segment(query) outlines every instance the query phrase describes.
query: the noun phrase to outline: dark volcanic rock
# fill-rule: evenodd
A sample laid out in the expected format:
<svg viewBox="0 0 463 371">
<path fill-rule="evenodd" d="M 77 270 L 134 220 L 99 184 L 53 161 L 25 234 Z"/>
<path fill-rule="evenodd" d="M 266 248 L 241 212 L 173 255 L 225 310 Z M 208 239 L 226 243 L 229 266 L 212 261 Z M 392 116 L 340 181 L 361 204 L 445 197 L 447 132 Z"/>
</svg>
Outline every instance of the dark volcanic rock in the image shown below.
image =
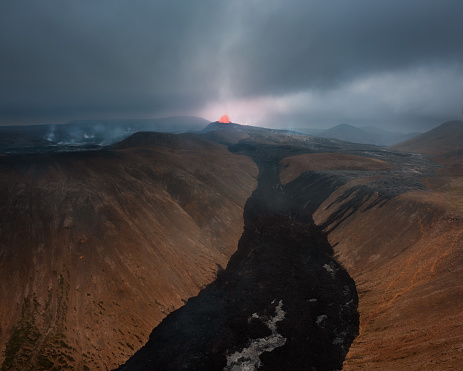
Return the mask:
<svg viewBox="0 0 463 371">
<path fill-rule="evenodd" d="M 219 273 L 217 279 L 183 307 L 172 313 L 152 332 L 149 342 L 126 363 L 119 370 L 217 370 L 221 369 L 236 370 L 251 367 L 267 370 L 309 370 L 313 367 L 319 370 L 341 369 L 343 360 L 358 331 L 357 295 L 354 282 L 340 265 L 333 259 L 332 250 L 325 236 L 313 222 L 310 213 L 292 201 L 291 194 L 284 193 L 279 182 L 279 156 L 272 156 L 259 150 L 260 146 L 256 144 L 251 151 L 248 147 L 238 148 L 250 155 L 260 167 L 259 185 L 245 205 L 245 230 L 239 243 L 238 250 L 232 257 L 226 269 Z"/>
</svg>

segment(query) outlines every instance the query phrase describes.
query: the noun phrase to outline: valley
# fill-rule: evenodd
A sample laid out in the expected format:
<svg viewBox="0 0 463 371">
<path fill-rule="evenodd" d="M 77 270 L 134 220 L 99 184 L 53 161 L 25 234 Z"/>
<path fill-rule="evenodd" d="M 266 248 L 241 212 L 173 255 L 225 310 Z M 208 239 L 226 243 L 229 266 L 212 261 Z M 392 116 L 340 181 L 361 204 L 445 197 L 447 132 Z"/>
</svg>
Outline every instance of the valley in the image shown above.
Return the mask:
<svg viewBox="0 0 463 371">
<path fill-rule="evenodd" d="M 299 369 L 337 369 L 341 367 L 344 358 L 358 330 L 357 296 L 354 282 L 333 257 L 333 252 L 322 231 L 312 221 L 310 210 L 292 202 L 296 197 L 281 186 L 279 178 L 279 162 L 283 153 L 292 152 L 291 148 L 252 143 L 251 147 L 238 145 L 230 147 L 230 151 L 250 156 L 259 166 L 258 186 L 246 203 L 244 211 L 245 226 L 237 251 L 231 258 L 226 269 L 220 272 L 216 280 L 180 309 L 166 317 L 162 323 L 151 333 L 149 342 L 119 370 L 178 370 L 182 369 L 201 370 L 224 370 L 260 369 L 264 370 Z M 283 313 L 272 333 L 259 319 L 278 315 L 277 308 Z M 271 342 L 272 335 L 274 346 L 265 346 L 266 342 Z"/>
<path fill-rule="evenodd" d="M 193 134 L 137 133 L 101 151 L 0 156 L 1 190 L 5 196 L 0 206 L 2 216 L 0 250 L 2 300 L 0 342 L 3 352 L 2 369 L 109 369 L 134 370 L 157 369 L 239 369 L 246 366 L 262 369 L 405 369 L 409 370 L 457 368 L 463 357 L 462 312 L 463 227 L 460 148 L 455 144 L 445 153 L 440 140 L 438 157 L 401 150 L 234 124 L 211 123 L 203 132 Z M 420 148 L 434 144 L 417 137 Z"/>
</svg>

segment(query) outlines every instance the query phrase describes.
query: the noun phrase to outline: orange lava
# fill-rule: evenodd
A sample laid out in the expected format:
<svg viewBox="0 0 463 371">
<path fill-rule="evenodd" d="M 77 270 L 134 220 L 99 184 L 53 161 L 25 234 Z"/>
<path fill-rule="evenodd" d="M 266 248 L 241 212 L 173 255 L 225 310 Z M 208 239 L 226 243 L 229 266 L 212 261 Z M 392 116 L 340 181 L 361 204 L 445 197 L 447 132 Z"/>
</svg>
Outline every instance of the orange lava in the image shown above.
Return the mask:
<svg viewBox="0 0 463 371">
<path fill-rule="evenodd" d="M 230 119 L 229 121 L 229 116 L 226 114 L 224 115 L 219 119 L 219 123 L 231 123 Z"/>
</svg>

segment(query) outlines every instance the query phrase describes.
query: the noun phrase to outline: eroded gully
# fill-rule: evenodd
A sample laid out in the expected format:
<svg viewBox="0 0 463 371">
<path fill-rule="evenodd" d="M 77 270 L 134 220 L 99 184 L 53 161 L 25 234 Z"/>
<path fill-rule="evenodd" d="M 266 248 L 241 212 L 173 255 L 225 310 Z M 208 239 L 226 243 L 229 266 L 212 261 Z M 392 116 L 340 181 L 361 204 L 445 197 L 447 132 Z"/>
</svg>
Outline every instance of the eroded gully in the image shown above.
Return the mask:
<svg viewBox="0 0 463 371">
<path fill-rule="evenodd" d="M 125 365 L 121 366 L 120 370 L 255 370 L 336 370 L 342 368 L 342 363 L 353 340 L 358 332 L 359 319 L 357 309 L 358 300 L 354 282 L 333 257 L 333 251 L 324 234 L 313 222 L 311 212 L 323 200 L 314 193 L 312 206 L 296 204 L 289 188 L 282 187 L 279 178 L 279 161 L 282 156 L 277 151 L 271 152 L 256 147 L 235 150 L 251 157 L 259 167 L 258 186 L 246 203 L 244 211 L 245 228 L 236 252 L 230 260 L 226 268 L 218 273 L 217 279 L 179 309 L 171 313 L 153 331 L 147 344 L 134 355 Z"/>
</svg>

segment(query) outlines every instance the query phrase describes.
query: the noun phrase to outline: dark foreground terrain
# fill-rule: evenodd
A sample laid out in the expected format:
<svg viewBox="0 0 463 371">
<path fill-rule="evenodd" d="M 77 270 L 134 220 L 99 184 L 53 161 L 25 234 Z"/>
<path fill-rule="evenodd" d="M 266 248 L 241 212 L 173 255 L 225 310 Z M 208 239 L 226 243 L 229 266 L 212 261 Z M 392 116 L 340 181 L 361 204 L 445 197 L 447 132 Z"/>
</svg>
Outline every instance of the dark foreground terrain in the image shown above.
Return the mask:
<svg viewBox="0 0 463 371">
<path fill-rule="evenodd" d="M 238 250 L 232 257 L 226 269 L 220 272 L 216 280 L 183 307 L 172 313 L 153 331 L 147 344 L 130 359 L 120 370 L 241 370 L 246 369 L 287 370 L 329 370 L 340 369 L 345 356 L 358 331 L 357 295 L 354 282 L 340 265 L 333 259 L 333 251 L 321 229 L 313 224 L 310 211 L 317 207 L 315 200 L 309 209 L 294 203 L 292 194 L 283 190 L 279 178 L 280 151 L 276 147 L 269 151 L 265 145 L 255 144 L 251 147 L 237 145 L 230 150 L 250 155 L 259 166 L 258 187 L 246 203 L 244 213 L 245 229 L 238 246 Z"/>
</svg>

